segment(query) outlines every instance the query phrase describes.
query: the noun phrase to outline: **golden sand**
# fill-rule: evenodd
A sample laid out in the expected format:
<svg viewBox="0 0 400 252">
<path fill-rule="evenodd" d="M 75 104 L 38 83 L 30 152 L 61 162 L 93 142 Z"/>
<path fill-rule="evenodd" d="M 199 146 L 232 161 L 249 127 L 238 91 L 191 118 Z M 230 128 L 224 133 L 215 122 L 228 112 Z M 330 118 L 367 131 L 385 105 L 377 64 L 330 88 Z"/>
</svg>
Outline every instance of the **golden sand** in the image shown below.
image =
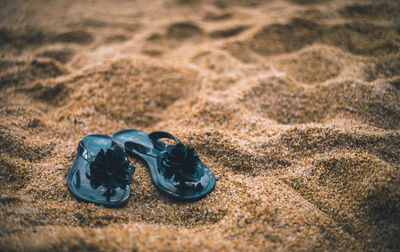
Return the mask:
<svg viewBox="0 0 400 252">
<path fill-rule="evenodd" d="M 5 0 L 0 8 L 0 250 L 18 251 L 113 250 L 213 251 L 252 250 L 400 250 L 400 120 L 400 5 L 399 1 L 283 0 L 231 0 L 107 1 Z M 91 133 L 110 134 L 129 127 L 145 131 L 162 130 L 169 131 L 196 149 L 204 163 L 210 167 L 217 177 L 217 187 L 207 198 L 194 203 L 182 204 L 164 197 L 156 190 L 143 163 L 132 160 L 137 169 L 132 185 L 132 197 L 125 208 L 114 209 L 78 202 L 67 190 L 66 176 L 73 163 L 79 139 Z"/>
</svg>

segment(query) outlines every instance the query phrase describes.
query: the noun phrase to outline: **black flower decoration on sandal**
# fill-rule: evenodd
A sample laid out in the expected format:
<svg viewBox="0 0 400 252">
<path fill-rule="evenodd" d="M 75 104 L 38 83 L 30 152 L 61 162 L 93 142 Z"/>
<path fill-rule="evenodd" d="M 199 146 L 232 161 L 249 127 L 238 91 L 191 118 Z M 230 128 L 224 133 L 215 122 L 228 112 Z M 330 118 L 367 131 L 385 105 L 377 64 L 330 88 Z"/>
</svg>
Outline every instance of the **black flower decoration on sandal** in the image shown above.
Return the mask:
<svg viewBox="0 0 400 252">
<path fill-rule="evenodd" d="M 96 188 L 100 186 L 107 188 L 106 194 L 112 193 L 117 188 L 123 189 L 133 181 L 131 177 L 133 169 L 132 165 L 129 164 L 129 159 L 123 148 L 117 144 L 113 144 L 112 147 L 105 152 L 103 149 L 100 150 L 95 159 L 90 165 L 90 174 L 87 174 L 87 176 L 90 180 L 92 187 Z"/>
<path fill-rule="evenodd" d="M 176 145 L 171 145 L 167 147 L 167 150 L 163 159 L 163 164 L 166 169 L 169 176 L 175 175 L 175 180 L 180 182 L 191 181 L 196 181 L 197 178 L 203 176 L 203 174 L 199 174 L 200 171 L 198 171 L 197 166 L 199 162 L 198 156 L 194 149 L 184 145 L 181 142 Z"/>
</svg>

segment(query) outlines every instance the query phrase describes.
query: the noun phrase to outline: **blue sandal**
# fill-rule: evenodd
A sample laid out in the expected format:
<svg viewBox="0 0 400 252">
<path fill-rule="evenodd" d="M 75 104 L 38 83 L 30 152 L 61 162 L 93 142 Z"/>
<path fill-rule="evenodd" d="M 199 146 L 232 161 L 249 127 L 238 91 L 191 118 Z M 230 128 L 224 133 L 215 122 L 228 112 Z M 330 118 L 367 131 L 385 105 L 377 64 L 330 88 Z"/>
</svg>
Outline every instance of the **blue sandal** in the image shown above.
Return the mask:
<svg viewBox="0 0 400 252">
<path fill-rule="evenodd" d="M 175 137 L 171 134 L 166 132 L 158 131 L 149 134 L 136 130 L 124 130 L 113 135 L 112 140 L 117 143 L 123 146 L 128 155 L 142 159 L 147 165 L 150 171 L 155 186 L 163 193 L 172 198 L 185 201 L 192 201 L 200 199 L 204 197 L 214 189 L 215 185 L 215 178 L 211 170 L 202 163 L 194 149 L 184 145 Z M 159 140 L 165 138 L 175 140 L 176 145 L 167 145 Z"/>
<path fill-rule="evenodd" d="M 131 193 L 130 185 L 135 168 L 129 164 L 129 158 L 125 152 L 124 147 L 112 141 L 111 137 L 103 135 L 88 135 L 79 142 L 76 158 L 73 165 L 68 174 L 67 180 L 67 184 L 70 191 L 78 200 L 90 203 L 100 204 L 106 206 L 115 207 L 123 205 L 128 201 Z"/>
</svg>

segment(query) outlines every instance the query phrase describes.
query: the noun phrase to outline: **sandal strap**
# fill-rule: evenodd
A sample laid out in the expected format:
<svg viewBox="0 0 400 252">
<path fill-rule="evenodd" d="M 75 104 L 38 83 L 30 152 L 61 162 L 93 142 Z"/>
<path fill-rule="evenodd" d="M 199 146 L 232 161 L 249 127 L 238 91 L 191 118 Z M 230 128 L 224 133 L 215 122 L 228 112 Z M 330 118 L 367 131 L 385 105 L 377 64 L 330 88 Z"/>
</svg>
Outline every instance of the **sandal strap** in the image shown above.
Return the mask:
<svg viewBox="0 0 400 252">
<path fill-rule="evenodd" d="M 149 138 L 154 142 L 159 139 L 166 138 L 174 140 L 177 143 L 181 143 L 181 141 L 176 138 L 176 137 L 171 134 L 167 132 L 161 131 L 155 131 L 149 134 Z"/>
<path fill-rule="evenodd" d="M 83 141 L 80 141 L 78 145 L 77 152 L 80 155 L 87 161 L 91 162 L 94 161 L 92 158 L 93 157 L 90 153 L 86 148 Z M 112 143 L 112 147 L 114 145 L 118 145 L 122 148 L 124 149 L 124 145 L 118 142 L 113 141 Z M 103 150 L 106 151 L 106 149 Z"/>
<path fill-rule="evenodd" d="M 79 155 L 80 155 L 87 161 L 89 161 L 89 155 L 90 155 L 88 150 L 85 147 L 83 142 L 81 140 L 78 145 L 77 151 Z"/>
<path fill-rule="evenodd" d="M 129 141 L 125 143 L 126 150 L 133 150 L 133 149 L 143 154 L 157 158 L 159 157 L 161 152 L 165 151 L 165 143 L 159 142 L 156 141 L 159 139 L 166 138 L 174 140 L 177 144 L 182 143 L 176 137 L 171 134 L 167 132 L 161 131 L 155 131 L 151 133 L 148 136 L 153 142 L 155 148 L 151 148 L 143 145 L 139 143 Z"/>
<path fill-rule="evenodd" d="M 133 149 L 143 154 L 157 158 L 159 156 L 160 152 L 161 151 L 155 150 L 157 149 L 150 148 L 138 143 L 129 141 L 125 143 L 125 147 L 129 147 L 125 149 L 128 151 L 133 150 Z"/>
</svg>

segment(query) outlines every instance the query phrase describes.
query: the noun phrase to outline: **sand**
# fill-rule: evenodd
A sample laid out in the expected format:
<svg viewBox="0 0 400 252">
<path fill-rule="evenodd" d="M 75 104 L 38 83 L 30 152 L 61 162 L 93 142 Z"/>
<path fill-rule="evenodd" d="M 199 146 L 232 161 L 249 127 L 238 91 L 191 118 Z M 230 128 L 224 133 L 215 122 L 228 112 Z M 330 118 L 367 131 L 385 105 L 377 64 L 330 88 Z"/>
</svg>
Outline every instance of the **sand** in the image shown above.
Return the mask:
<svg viewBox="0 0 400 252">
<path fill-rule="evenodd" d="M 400 5 L 398 1 L 283 0 L 206 0 L 132 1 L 9 0 L 1 2 L 0 13 L 0 251 L 72 251 L 79 250 L 102 251 L 196 251 L 335 250 L 378 251 L 400 250 Z M 163 196 L 155 189 L 144 163 L 131 159 L 137 170 L 131 185 L 133 193 L 128 205 L 118 210 L 79 202 L 67 190 L 66 176 L 75 159 L 77 143 L 87 134 L 111 134 L 130 127 L 146 131 L 167 130 L 196 149 L 204 163 L 210 167 L 217 177 L 217 187 L 206 199 L 193 203 L 178 203 Z"/>
</svg>

